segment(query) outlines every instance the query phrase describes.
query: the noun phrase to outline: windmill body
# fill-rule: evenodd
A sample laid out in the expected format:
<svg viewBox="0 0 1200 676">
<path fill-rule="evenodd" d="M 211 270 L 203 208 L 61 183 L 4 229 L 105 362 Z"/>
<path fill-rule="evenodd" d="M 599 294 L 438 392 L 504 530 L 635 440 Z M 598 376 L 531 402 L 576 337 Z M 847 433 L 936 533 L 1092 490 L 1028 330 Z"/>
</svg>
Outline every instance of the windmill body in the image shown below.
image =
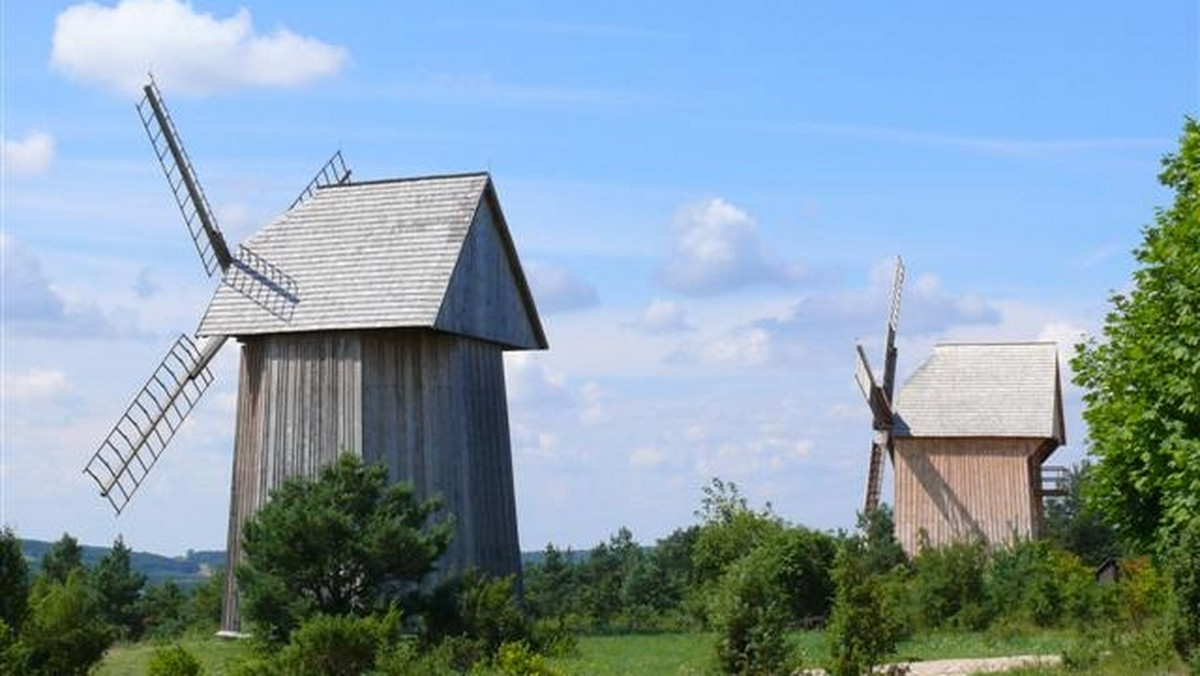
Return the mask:
<svg viewBox="0 0 1200 676">
<path fill-rule="evenodd" d="M 871 514 L 879 505 L 885 456 L 893 460 L 895 536 L 905 551 L 914 556 L 923 545 L 936 546 L 974 538 L 997 544 L 1017 537 L 1036 537 L 1041 529 L 1043 498 L 1064 494 L 1061 468 L 1042 467 L 1044 462 L 1065 440 L 1057 349 L 1054 343 L 941 344 L 893 398 L 897 354 L 896 339 L 904 265 L 898 258 L 885 340 L 883 380 L 877 383 L 862 345 L 858 346 L 856 379 L 871 411 L 873 434 L 863 514 Z"/>
<path fill-rule="evenodd" d="M 1057 345 L 1050 343 L 938 344 L 927 361 L 912 375 L 899 392 L 895 408 L 893 463 L 896 537 L 907 553 L 915 554 L 925 540 L 931 547 L 976 538 L 995 544 L 1040 535 L 1043 498 L 1059 489 L 1043 482 L 1043 463 L 1065 440 Z"/>
<path fill-rule="evenodd" d="M 282 216 L 242 244 L 235 256 L 226 244 L 156 87 L 150 82 L 138 110 L 207 273 L 223 277 L 197 331 L 201 345 L 181 335 L 84 469 L 120 514 L 213 378 L 206 366 L 231 336 L 240 344 L 241 353 L 228 537 L 229 571 L 239 563 L 242 525 L 268 500 L 271 491 L 293 476 L 312 476 L 346 451 L 387 467 L 392 481 L 412 481 L 420 497 L 440 497 L 456 528 L 450 548 L 439 564 L 442 571 L 475 568 L 498 576 L 521 572 L 502 353 L 548 347 L 490 176 L 484 173 L 354 183 L 338 152 Z M 234 577 L 228 575 L 221 629 L 236 632 L 240 626 Z"/>
<path fill-rule="evenodd" d="M 442 569 L 474 567 L 496 576 L 520 573 L 512 468 L 502 356 L 505 350 L 545 349 L 546 341 L 489 177 L 483 174 L 351 184 L 324 188 L 250 239 L 248 245 L 293 275 L 304 296 L 287 322 L 226 286 L 219 288 L 200 327 L 199 335 L 231 335 L 242 345 L 228 548 L 231 566 L 239 559 L 241 526 L 287 477 L 313 474 L 344 452 L 360 453 L 365 461 L 386 465 L 393 480 L 411 481 L 423 497 L 440 496 L 457 527 Z M 236 597 L 230 580 L 223 615 L 223 630 L 237 629 Z"/>
</svg>

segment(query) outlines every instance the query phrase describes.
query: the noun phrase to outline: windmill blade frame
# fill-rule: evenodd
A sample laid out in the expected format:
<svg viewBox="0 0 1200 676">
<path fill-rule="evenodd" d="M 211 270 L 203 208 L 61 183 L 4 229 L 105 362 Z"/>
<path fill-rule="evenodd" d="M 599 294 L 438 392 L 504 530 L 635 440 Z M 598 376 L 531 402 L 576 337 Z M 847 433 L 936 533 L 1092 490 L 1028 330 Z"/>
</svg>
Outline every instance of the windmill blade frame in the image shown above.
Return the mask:
<svg viewBox="0 0 1200 676">
<path fill-rule="evenodd" d="M 214 379 L 207 367 L 228 338 L 217 336 L 210 338 L 199 349 L 189 336 L 180 335 L 85 466 L 83 472 L 93 479 L 116 513 L 120 514 Z"/>
<path fill-rule="evenodd" d="M 895 343 L 898 329 L 903 281 L 905 277 L 905 266 L 902 258 L 897 255 L 885 334 L 883 373 L 882 383 L 877 383 L 870 368 L 865 351 L 861 345 L 856 345 L 858 358 L 855 377 L 872 411 L 872 426 L 875 432 L 871 447 L 863 513 L 869 515 L 878 508 L 882 488 L 883 456 L 885 451 L 890 458 L 894 454 L 893 435 L 894 413 L 892 407 L 894 399 L 895 381 L 898 353 Z"/>
<path fill-rule="evenodd" d="M 239 245 L 239 256 L 235 258 L 223 277 L 222 282 L 252 301 L 284 322 L 290 322 L 295 307 L 300 301 L 298 284 L 290 275 L 244 245 Z"/>
<path fill-rule="evenodd" d="M 214 215 L 169 113 L 152 77 L 143 88 L 143 97 L 136 107 L 145 130 L 169 184 L 178 207 L 207 274 L 211 277 L 218 268 L 224 273 L 234 260 L 228 246 L 216 223 Z"/>
<path fill-rule="evenodd" d="M 330 158 L 318 171 L 315 175 L 288 207 L 288 212 L 308 199 L 320 188 L 333 185 L 341 185 L 350 181 L 351 171 L 345 162 L 341 150 L 337 150 Z"/>
</svg>

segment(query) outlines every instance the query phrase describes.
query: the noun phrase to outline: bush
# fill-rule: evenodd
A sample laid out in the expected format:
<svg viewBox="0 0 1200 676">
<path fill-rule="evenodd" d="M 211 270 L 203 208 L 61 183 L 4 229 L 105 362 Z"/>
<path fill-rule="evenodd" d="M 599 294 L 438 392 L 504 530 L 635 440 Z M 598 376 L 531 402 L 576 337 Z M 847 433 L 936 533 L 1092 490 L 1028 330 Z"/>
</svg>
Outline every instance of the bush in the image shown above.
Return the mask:
<svg viewBox="0 0 1200 676">
<path fill-rule="evenodd" d="M 530 635 L 530 627 L 523 610 L 518 603 L 513 586 L 514 579 L 510 577 L 496 579 L 474 572 L 468 572 L 441 585 L 435 591 L 429 604 L 427 631 L 424 638 L 427 645 L 439 642 L 447 637 L 460 636 L 481 641 L 486 655 L 493 655 L 503 643 L 527 640 Z"/>
<path fill-rule="evenodd" d="M 494 662 L 496 669 L 504 676 L 559 676 L 560 672 L 548 665 L 543 657 L 523 642 L 505 643 L 499 647 Z"/>
<path fill-rule="evenodd" d="M 923 630 L 950 627 L 978 630 L 987 626 L 989 618 L 985 610 L 986 597 L 984 576 L 988 561 L 987 549 L 982 541 L 954 543 L 935 548 L 924 546 L 913 560 L 913 575 L 910 583 L 911 601 L 914 605 L 914 619 Z"/>
<path fill-rule="evenodd" d="M 0 618 L 0 674 L 7 675 L 21 675 L 29 673 L 29 666 L 30 652 L 27 646 L 20 641 L 15 631 Z"/>
<path fill-rule="evenodd" d="M 321 470 L 318 478 L 292 477 L 272 493 L 270 501 L 243 526 L 242 539 L 245 562 L 237 567 L 237 581 L 243 598 L 242 611 L 268 641 L 284 643 L 294 628 L 316 614 L 365 616 L 384 609 L 416 589 L 449 544 L 453 524 L 430 521 L 441 505 L 435 500 L 418 501 L 411 484 L 388 484 L 387 469 L 348 454 Z"/>
<path fill-rule="evenodd" d="M 1182 531 L 1178 543 L 1171 554 L 1168 568 L 1173 592 L 1174 606 L 1172 617 L 1174 644 L 1181 657 L 1193 666 L 1200 662 L 1200 518 L 1196 518 Z"/>
<path fill-rule="evenodd" d="M 15 632 L 19 630 L 26 616 L 30 584 L 28 564 L 25 560 L 21 544 L 13 530 L 5 526 L 0 532 L 0 620 Z"/>
<path fill-rule="evenodd" d="M 454 668 L 447 653 L 437 650 L 422 655 L 416 645 L 409 641 L 403 641 L 386 648 L 376 656 L 375 676 L 431 676 L 444 674 L 463 673 L 467 668 Z"/>
<path fill-rule="evenodd" d="M 1029 621 L 1040 627 L 1062 626 L 1071 622 L 1088 623 L 1101 614 L 1101 591 L 1097 588 L 1092 571 L 1084 565 L 1078 557 L 1044 540 L 1021 540 L 994 552 L 986 576 L 990 614 L 994 618 L 1003 616 L 1022 621 Z"/>
<path fill-rule="evenodd" d="M 201 676 L 204 672 L 203 667 L 196 657 L 179 645 L 156 649 L 147 666 L 147 676 Z"/>
<path fill-rule="evenodd" d="M 717 588 L 710 615 L 710 623 L 716 634 L 716 656 L 718 668 L 725 674 L 760 675 L 784 673 L 789 654 L 786 638 L 789 616 L 785 591 L 779 583 L 779 559 L 770 547 L 759 547 L 728 567 Z"/>
<path fill-rule="evenodd" d="M 279 654 L 278 662 L 282 672 L 290 674 L 320 674 L 330 676 L 356 676 L 374 669 L 377 654 L 385 647 L 398 641 L 400 633 L 400 613 L 394 610 L 383 616 L 359 617 L 344 615 L 317 615 L 307 620 L 294 631 L 290 641 Z"/>
<path fill-rule="evenodd" d="M 65 582 L 60 583 L 44 577 L 37 583 L 31 596 L 30 614 L 22 631 L 22 639 L 30 651 L 30 664 L 37 672 L 58 676 L 84 675 L 102 658 L 105 651 L 112 642 L 115 634 L 112 628 L 100 619 L 101 614 L 94 590 L 87 583 L 83 569 L 73 569 L 67 575 Z"/>
<path fill-rule="evenodd" d="M 902 631 L 894 598 L 889 593 L 889 585 L 885 577 L 871 570 L 872 561 L 868 558 L 861 541 L 849 540 L 839 553 L 833 571 L 836 593 L 831 617 L 827 627 L 827 639 L 830 646 L 829 672 L 835 676 L 859 676 L 870 672 L 872 667 L 894 651 Z"/>
</svg>

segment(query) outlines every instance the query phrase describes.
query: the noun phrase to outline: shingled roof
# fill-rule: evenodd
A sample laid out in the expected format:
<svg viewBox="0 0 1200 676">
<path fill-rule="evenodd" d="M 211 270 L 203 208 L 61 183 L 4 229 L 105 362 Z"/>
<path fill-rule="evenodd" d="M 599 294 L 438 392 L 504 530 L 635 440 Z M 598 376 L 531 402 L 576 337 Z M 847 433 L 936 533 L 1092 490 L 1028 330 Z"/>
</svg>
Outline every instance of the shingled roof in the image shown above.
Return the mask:
<svg viewBox="0 0 1200 676">
<path fill-rule="evenodd" d="M 488 173 L 475 173 L 327 186 L 245 241 L 243 245 L 295 280 L 298 300 L 286 313 L 272 312 L 226 283 L 219 286 L 197 331 L 198 335 L 245 335 L 313 331 L 401 328 L 429 328 L 491 341 L 515 349 L 544 349 L 548 344 Z"/>
<path fill-rule="evenodd" d="M 897 436 L 920 437 L 1014 437 L 1051 439 L 1065 444 L 1060 378 L 1056 343 L 1047 342 L 1029 343 L 949 344 L 936 345 L 930 357 L 901 388 L 895 404 L 895 432 Z"/>
</svg>

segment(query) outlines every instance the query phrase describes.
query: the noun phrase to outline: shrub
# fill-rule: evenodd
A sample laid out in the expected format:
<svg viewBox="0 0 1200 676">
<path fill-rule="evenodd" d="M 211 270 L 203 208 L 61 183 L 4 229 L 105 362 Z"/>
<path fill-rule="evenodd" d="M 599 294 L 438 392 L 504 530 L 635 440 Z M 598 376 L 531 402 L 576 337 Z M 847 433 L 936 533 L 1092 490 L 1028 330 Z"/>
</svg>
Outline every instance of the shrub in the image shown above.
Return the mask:
<svg viewBox="0 0 1200 676">
<path fill-rule="evenodd" d="M 0 674 L 9 675 L 20 675 L 29 673 L 30 651 L 26 645 L 20 641 L 15 631 L 0 618 Z"/>
<path fill-rule="evenodd" d="M 204 672 L 203 667 L 196 657 L 179 645 L 175 645 L 156 649 L 147 666 L 147 676 L 201 676 Z"/>
<path fill-rule="evenodd" d="M 367 616 L 388 606 L 416 588 L 449 544 L 453 524 L 430 521 L 440 507 L 436 500 L 420 501 L 409 484 L 388 484 L 387 469 L 348 454 L 321 470 L 318 478 L 292 477 L 272 493 L 270 501 L 243 527 L 242 540 L 245 562 L 238 566 L 236 575 L 243 600 L 242 610 L 268 641 L 285 642 L 291 631 L 305 619 L 318 614 Z"/>
<path fill-rule="evenodd" d="M 1172 616 L 1174 645 L 1184 660 L 1195 666 L 1200 658 L 1200 518 L 1196 518 L 1182 531 L 1178 543 L 1171 554 L 1168 568 L 1173 592 L 1174 606 Z"/>
<path fill-rule="evenodd" d="M 374 620 L 345 616 L 318 615 L 307 620 L 294 631 L 290 641 L 279 654 L 279 660 L 285 672 L 303 674 L 326 674 L 330 676 L 356 676 L 373 668 L 379 641 Z"/>
<path fill-rule="evenodd" d="M 278 655 L 278 662 L 282 672 L 290 674 L 320 674 L 330 676 L 355 676 L 370 671 L 375 665 L 376 655 L 380 649 L 399 640 L 400 614 L 394 610 L 383 616 L 358 617 L 347 615 L 317 615 L 307 620 L 294 631 L 289 642 Z"/>
<path fill-rule="evenodd" d="M 13 530 L 5 526 L 0 532 L 0 620 L 15 632 L 19 630 L 25 618 L 28 607 L 29 585 L 29 568 L 25 560 L 21 544 Z"/>
<path fill-rule="evenodd" d="M 436 643 L 447 637 L 460 636 L 482 641 L 485 654 L 491 655 L 504 643 L 529 639 L 530 626 L 516 598 L 512 577 L 491 578 L 476 572 L 468 572 L 441 585 L 434 593 L 429 606 L 427 631 L 425 637 L 426 644 Z"/>
<path fill-rule="evenodd" d="M 1149 557 L 1131 557 L 1120 560 L 1120 576 L 1115 586 L 1110 586 L 1115 597 L 1111 602 L 1111 608 L 1120 620 L 1128 624 L 1140 625 L 1153 618 L 1159 618 L 1167 613 L 1170 603 L 1170 583 L 1167 577 L 1159 567 L 1154 565 Z"/>
<path fill-rule="evenodd" d="M 760 675 L 782 673 L 789 656 L 786 634 L 789 616 L 785 591 L 779 583 L 779 559 L 770 547 L 759 547 L 728 567 L 720 581 L 712 604 L 710 623 L 716 634 L 716 656 L 718 668 L 725 674 Z"/>
<path fill-rule="evenodd" d="M 1030 621 L 1040 627 L 1060 626 L 1072 621 L 1086 623 L 1101 613 L 1101 592 L 1097 587 L 1091 570 L 1084 565 L 1078 557 L 1045 540 L 1019 540 L 1005 548 L 995 551 L 987 574 L 988 596 L 992 615 Z"/>
<path fill-rule="evenodd" d="M 419 651 L 417 645 L 410 641 L 402 641 L 384 649 L 376 655 L 375 676 L 430 676 L 465 672 L 466 668 L 455 668 L 444 651 L 436 650 L 423 654 Z"/>
<path fill-rule="evenodd" d="M 560 672 L 547 664 L 543 656 L 535 652 L 525 642 L 517 642 L 513 643 L 505 643 L 499 647 L 494 662 L 496 669 L 504 676 L 559 676 Z"/>
<path fill-rule="evenodd" d="M 114 630 L 100 619 L 100 612 L 94 590 L 87 583 L 83 569 L 72 569 L 61 584 L 45 577 L 37 583 L 31 596 L 30 614 L 22 631 L 22 640 L 30 648 L 30 666 L 42 673 L 66 676 L 86 674 L 102 657 L 114 637 Z"/>
<path fill-rule="evenodd" d="M 895 650 L 902 629 L 893 597 L 888 592 L 886 577 L 871 571 L 871 564 L 860 541 L 855 539 L 847 542 L 839 553 L 834 566 L 833 575 L 836 590 L 832 614 L 827 627 L 827 637 L 830 647 L 829 672 L 835 676 L 861 676 Z"/>
<path fill-rule="evenodd" d="M 924 546 L 913 560 L 913 574 L 910 584 L 911 599 L 915 606 L 915 619 L 922 628 L 929 629 L 948 627 L 959 627 L 977 630 L 986 626 L 989 619 L 985 610 L 986 598 L 984 576 L 988 560 L 987 550 L 982 540 L 963 543 L 954 543 L 935 548 Z"/>
</svg>

